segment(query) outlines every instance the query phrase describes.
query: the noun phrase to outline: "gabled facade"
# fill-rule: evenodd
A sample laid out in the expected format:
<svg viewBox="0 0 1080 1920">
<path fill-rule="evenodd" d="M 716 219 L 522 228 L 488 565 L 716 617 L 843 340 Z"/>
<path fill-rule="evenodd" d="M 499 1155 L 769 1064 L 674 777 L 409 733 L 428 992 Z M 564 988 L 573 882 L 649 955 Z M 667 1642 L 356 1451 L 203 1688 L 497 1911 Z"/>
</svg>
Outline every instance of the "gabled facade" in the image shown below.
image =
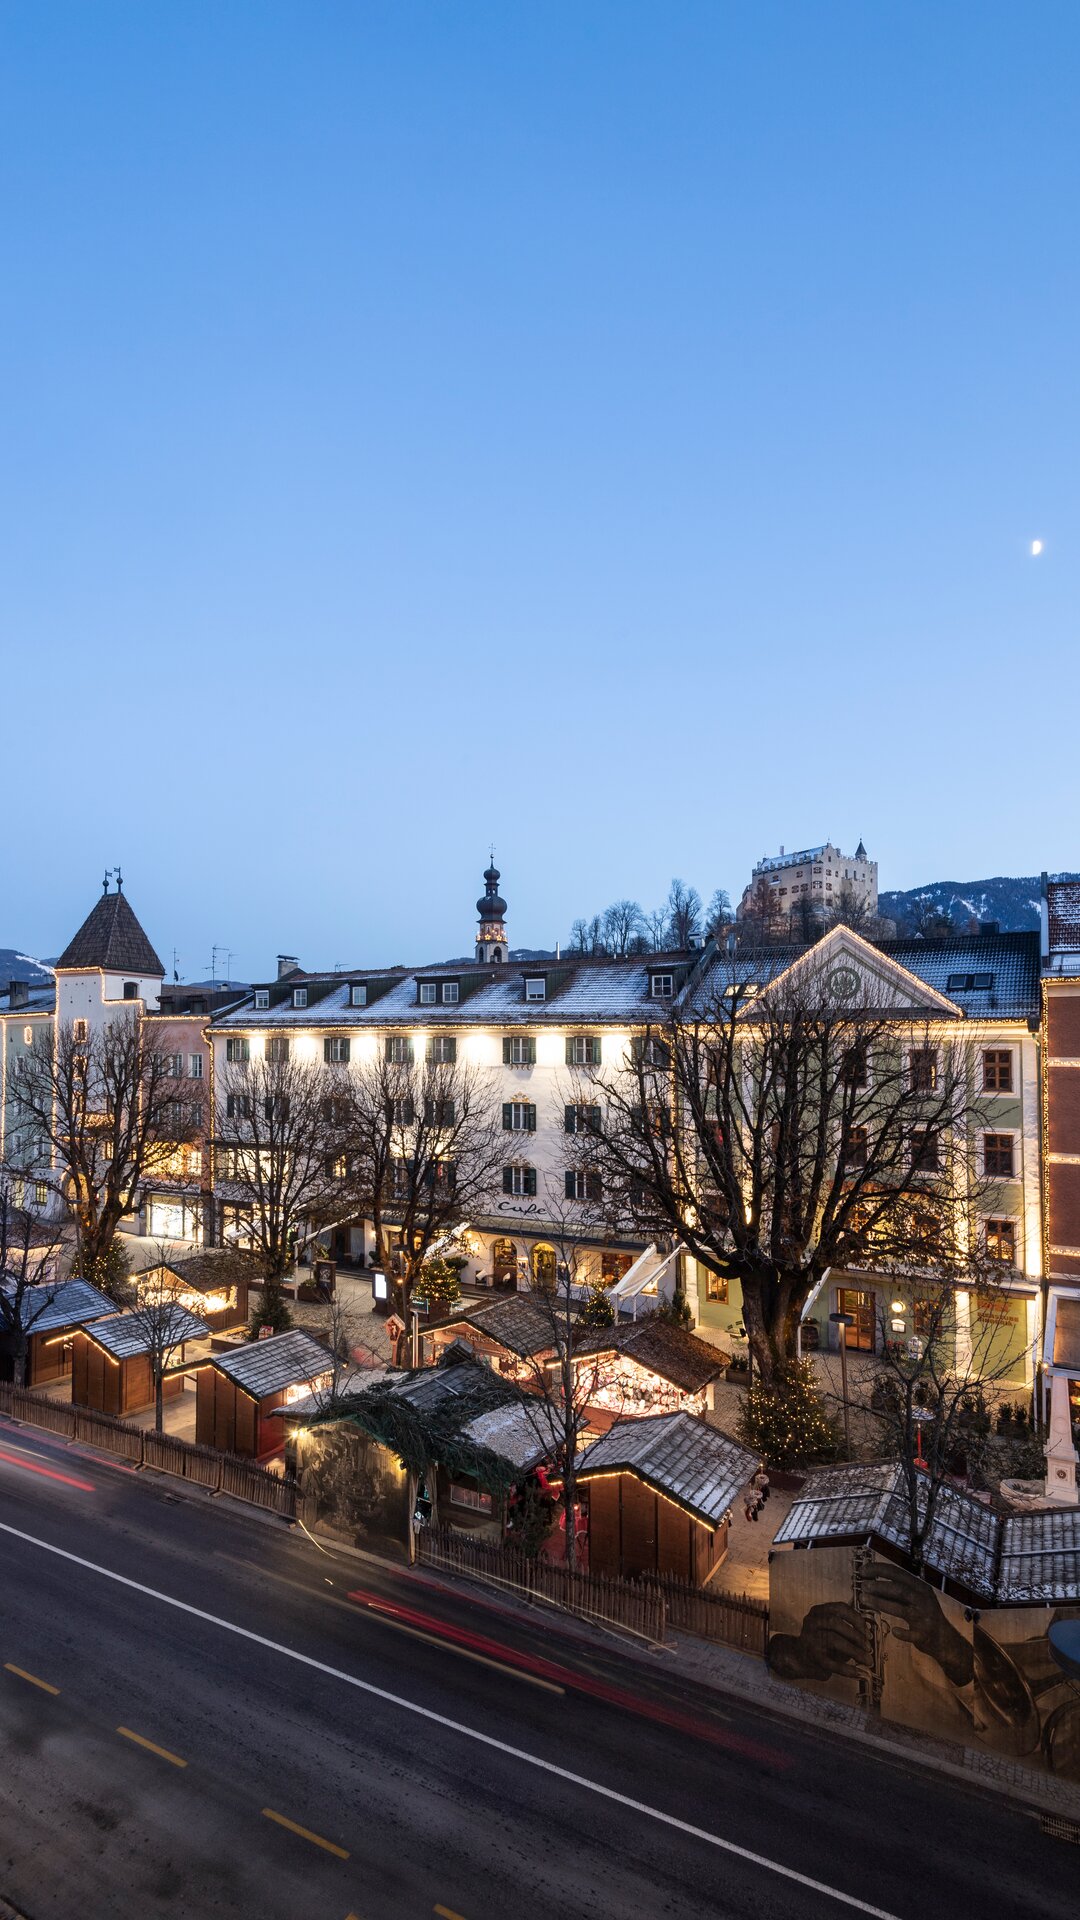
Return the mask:
<svg viewBox="0 0 1080 1920">
<path fill-rule="evenodd" d="M 977 1172 L 1001 1169 L 983 1204 L 980 1225 L 984 1246 L 1000 1259 L 1003 1285 L 991 1293 L 962 1292 L 958 1301 L 958 1344 L 975 1339 L 1015 1384 L 1030 1384 L 1039 1335 L 1042 1270 L 1040 1135 L 1041 1049 L 1038 935 L 1032 933 L 984 934 L 935 940 L 871 941 L 839 925 L 808 950 L 766 948 L 735 963 L 739 978 L 767 1001 L 808 969 L 836 1009 L 867 1003 L 896 1021 L 900 1043 L 908 1031 L 921 1047 L 960 1043 L 965 1049 L 969 1092 L 980 1110 L 978 1136 L 967 1143 Z M 920 1305 L 917 1286 L 861 1271 L 831 1274 L 810 1303 L 804 1325 L 804 1348 L 834 1347 L 842 1330 L 849 1350 L 870 1353 L 880 1344 L 882 1323 L 897 1341 L 917 1336 Z M 735 1331 L 741 1320 L 741 1300 L 731 1288 L 683 1255 L 683 1284 L 700 1330 Z M 703 996 L 721 991 L 727 963 L 717 954 L 700 977 Z M 828 1317 L 837 1311 L 851 1315 L 852 1324 L 841 1330 Z M 748 1019 L 756 1002 L 748 999 Z"/>
</svg>

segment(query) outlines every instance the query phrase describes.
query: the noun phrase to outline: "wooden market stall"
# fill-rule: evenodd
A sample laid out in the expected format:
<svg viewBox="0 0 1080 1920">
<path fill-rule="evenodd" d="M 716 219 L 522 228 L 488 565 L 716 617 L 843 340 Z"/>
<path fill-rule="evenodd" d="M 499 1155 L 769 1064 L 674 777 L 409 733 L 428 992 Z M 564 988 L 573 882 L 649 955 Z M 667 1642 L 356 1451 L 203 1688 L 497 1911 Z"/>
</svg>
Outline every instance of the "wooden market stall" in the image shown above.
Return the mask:
<svg viewBox="0 0 1080 1920">
<path fill-rule="evenodd" d="M 139 1293 L 168 1294 L 190 1312 L 197 1314 L 211 1332 L 217 1333 L 246 1325 L 249 1311 L 249 1287 L 260 1281 L 260 1268 L 251 1255 L 231 1248 L 204 1248 L 166 1259 L 132 1277 Z"/>
<path fill-rule="evenodd" d="M 577 1485 L 588 1493 L 589 1570 L 634 1578 L 646 1574 L 668 1574 L 703 1587 L 726 1554 L 731 1506 L 759 1468 L 757 1457 L 699 1417 L 684 1411 L 628 1420 L 616 1426 L 586 1449 L 577 1466 Z"/>
<path fill-rule="evenodd" d="M 166 1400 L 181 1394 L 184 1384 L 182 1368 L 186 1343 L 206 1335 L 206 1326 L 180 1306 L 171 1303 L 151 1314 L 128 1311 L 99 1318 L 75 1331 L 73 1347 L 72 1399 L 75 1404 L 122 1419 L 155 1404 L 154 1349 L 166 1367 L 177 1371 L 166 1372 L 162 1385 Z"/>
<path fill-rule="evenodd" d="M 83 1323 L 116 1313 L 115 1304 L 85 1280 L 76 1278 L 59 1284 L 38 1284 L 23 1289 L 19 1305 L 21 1325 L 27 1341 L 25 1382 L 28 1387 L 39 1387 L 71 1376 L 74 1332 Z M 12 1379 L 14 1374 L 13 1342 L 9 1338 L 4 1344 L 7 1351 L 0 1350 L 0 1378 Z"/>
<path fill-rule="evenodd" d="M 298 1328 L 208 1355 L 200 1364 L 197 1390 L 196 1441 L 227 1452 L 262 1458 L 281 1451 L 284 1443 L 283 1421 L 271 1417 L 278 1409 L 330 1384 L 334 1359 L 326 1347 Z"/>
</svg>

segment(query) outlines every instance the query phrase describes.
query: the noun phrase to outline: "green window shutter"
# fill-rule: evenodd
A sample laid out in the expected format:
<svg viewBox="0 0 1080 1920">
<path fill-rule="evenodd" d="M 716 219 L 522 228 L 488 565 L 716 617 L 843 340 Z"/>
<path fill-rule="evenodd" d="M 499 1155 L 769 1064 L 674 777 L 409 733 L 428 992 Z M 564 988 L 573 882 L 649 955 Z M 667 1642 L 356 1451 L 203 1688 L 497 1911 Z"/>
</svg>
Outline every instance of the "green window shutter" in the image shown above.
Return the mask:
<svg viewBox="0 0 1080 1920">
<path fill-rule="evenodd" d="M 531 1037 L 527 1040 L 526 1049 L 527 1060 L 529 1064 L 535 1064 L 536 1058 L 536 1039 Z"/>
<path fill-rule="evenodd" d="M 332 1042 L 330 1037 L 324 1038 L 324 1063 L 330 1063 L 332 1058 Z"/>
<path fill-rule="evenodd" d="M 573 1134 L 576 1130 L 576 1106 L 567 1104 L 564 1109 L 564 1131 L 568 1134 Z"/>
<path fill-rule="evenodd" d="M 511 1064 L 511 1041 L 509 1037 L 504 1037 L 502 1043 L 502 1048 L 503 1064 L 507 1065 Z"/>
<path fill-rule="evenodd" d="M 567 1038 L 565 1045 L 565 1063 L 569 1066 L 574 1065 L 574 1043 L 572 1038 Z"/>
<path fill-rule="evenodd" d="M 513 1168 L 509 1166 L 503 1168 L 503 1192 L 507 1194 L 512 1194 L 513 1190 Z"/>
<path fill-rule="evenodd" d="M 535 1196 L 537 1189 L 537 1173 L 535 1168 L 530 1167 L 525 1170 L 525 1193 L 530 1196 Z"/>
<path fill-rule="evenodd" d="M 566 1199 L 574 1199 L 576 1195 L 575 1174 L 573 1170 L 567 1169 L 564 1176 L 564 1190 Z"/>
<path fill-rule="evenodd" d="M 587 1044 L 587 1053 L 590 1064 L 597 1065 L 601 1064 L 602 1056 L 602 1042 L 600 1036 L 590 1038 Z"/>
<path fill-rule="evenodd" d="M 502 1120 L 503 1130 L 512 1130 L 513 1117 L 512 1108 L 512 1103 L 506 1101 L 502 1106 Z"/>
<path fill-rule="evenodd" d="M 536 1106 L 530 1103 L 526 1109 L 526 1130 L 535 1132 L 536 1128 Z"/>
</svg>

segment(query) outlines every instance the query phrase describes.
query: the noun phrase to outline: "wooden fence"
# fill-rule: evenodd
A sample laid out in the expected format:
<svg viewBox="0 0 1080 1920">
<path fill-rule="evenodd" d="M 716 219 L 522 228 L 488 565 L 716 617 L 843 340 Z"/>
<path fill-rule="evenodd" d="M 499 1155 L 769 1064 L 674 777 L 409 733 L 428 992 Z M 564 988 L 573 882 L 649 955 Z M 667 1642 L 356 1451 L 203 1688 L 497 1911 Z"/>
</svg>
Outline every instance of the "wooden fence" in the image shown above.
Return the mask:
<svg viewBox="0 0 1080 1920">
<path fill-rule="evenodd" d="M 0 1413 L 131 1461 L 136 1467 L 145 1467 L 186 1479 L 215 1493 L 223 1493 L 291 1519 L 296 1517 L 296 1483 L 246 1458 L 230 1455 L 90 1410 L 59 1401 L 50 1396 L 0 1382 Z"/>
<path fill-rule="evenodd" d="M 764 1658 L 767 1646 L 769 1610 L 766 1600 L 693 1586 L 669 1576 L 653 1576 L 645 1584 L 656 1586 L 664 1596 L 667 1623 L 671 1628 L 724 1643 Z"/>
<path fill-rule="evenodd" d="M 504 1585 L 529 1598 L 546 1600 L 574 1614 L 616 1626 L 656 1643 L 664 1639 L 665 1603 L 660 1591 L 612 1577 L 573 1570 L 512 1548 L 477 1539 L 451 1528 L 423 1529 L 418 1536 L 418 1558 L 423 1562 L 461 1575 L 476 1577 Z"/>
</svg>

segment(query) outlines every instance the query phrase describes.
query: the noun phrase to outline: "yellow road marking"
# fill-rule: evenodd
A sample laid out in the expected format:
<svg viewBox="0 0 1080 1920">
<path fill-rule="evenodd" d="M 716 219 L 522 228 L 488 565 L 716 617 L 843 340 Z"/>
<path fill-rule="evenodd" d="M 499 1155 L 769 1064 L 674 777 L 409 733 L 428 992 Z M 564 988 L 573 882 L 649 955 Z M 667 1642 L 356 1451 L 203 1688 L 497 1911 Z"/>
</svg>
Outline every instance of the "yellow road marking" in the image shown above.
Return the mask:
<svg viewBox="0 0 1080 1920">
<path fill-rule="evenodd" d="M 343 1860 L 347 1860 L 350 1856 L 347 1851 L 268 1807 L 263 1807 L 262 1812 L 263 1816 Z"/>
<path fill-rule="evenodd" d="M 433 1910 L 435 1915 L 440 1916 L 440 1920 L 464 1920 L 462 1916 L 442 1905 L 436 1904 Z"/>
<path fill-rule="evenodd" d="M 120 1725 L 115 1731 L 121 1736 L 135 1743 L 179 1768 L 187 1767 L 187 1761 L 128 1728 Z"/>
<path fill-rule="evenodd" d="M 517 1667 L 487 1657 L 393 1619 L 373 1608 L 363 1608 L 364 1619 L 377 1622 L 415 1639 L 425 1642 L 444 1652 L 453 1653 L 552 1693 L 565 1695 L 565 1688 Z M 452 1920 L 461 1920 L 461 1916 L 452 1916 Z M 354 1606 L 353 1611 L 362 1611 Z"/>
<path fill-rule="evenodd" d="M 54 1697 L 60 1693 L 60 1689 L 12 1663 L 5 1663 L 5 1669 Z"/>
</svg>

